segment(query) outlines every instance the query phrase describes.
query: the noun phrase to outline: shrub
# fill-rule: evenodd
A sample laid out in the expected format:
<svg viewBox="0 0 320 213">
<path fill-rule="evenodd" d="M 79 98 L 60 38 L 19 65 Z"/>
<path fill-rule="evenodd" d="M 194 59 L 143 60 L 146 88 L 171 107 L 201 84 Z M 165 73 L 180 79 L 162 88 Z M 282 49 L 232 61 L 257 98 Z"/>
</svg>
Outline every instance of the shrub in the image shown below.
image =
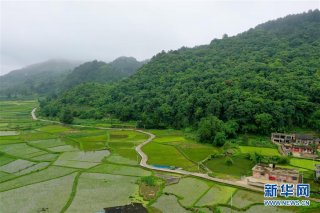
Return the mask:
<svg viewBox="0 0 320 213">
<path fill-rule="evenodd" d="M 233 165 L 234 162 L 233 162 L 232 158 L 228 157 L 227 156 L 225 163 L 227 163 L 225 164 L 229 166 Z"/>
<path fill-rule="evenodd" d="M 71 111 L 72 110 L 66 109 L 64 110 L 63 110 L 60 116 L 60 119 L 59 117 L 60 122 L 68 124 L 71 124 L 72 123 L 74 118 L 73 119 L 73 115 Z"/>
<path fill-rule="evenodd" d="M 144 183 L 149 186 L 154 186 L 156 185 L 156 181 L 154 177 L 152 176 L 143 176 L 145 177 L 141 177 L 140 181 L 143 183 Z"/>
<path fill-rule="evenodd" d="M 290 162 L 290 158 L 285 156 L 280 156 L 277 163 L 282 164 L 289 164 Z"/>
</svg>

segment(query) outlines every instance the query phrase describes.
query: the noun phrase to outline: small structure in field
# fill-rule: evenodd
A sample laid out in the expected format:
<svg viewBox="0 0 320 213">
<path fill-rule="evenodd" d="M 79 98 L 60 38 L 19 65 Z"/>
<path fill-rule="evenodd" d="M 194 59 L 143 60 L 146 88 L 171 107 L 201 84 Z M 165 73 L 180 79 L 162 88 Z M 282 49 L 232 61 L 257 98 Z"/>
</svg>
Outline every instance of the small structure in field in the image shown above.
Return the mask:
<svg viewBox="0 0 320 213">
<path fill-rule="evenodd" d="M 316 179 L 319 180 L 320 178 L 320 164 L 316 164 L 315 167 L 315 171 Z"/>
<path fill-rule="evenodd" d="M 298 157 L 308 157 L 312 158 L 316 157 L 316 152 L 320 147 L 320 139 L 308 134 L 296 134 L 276 133 L 272 133 L 271 137 L 271 141 L 274 143 L 280 144 L 283 151 L 288 154 L 291 153 L 295 156 Z"/>
<path fill-rule="evenodd" d="M 267 183 L 273 182 L 278 183 L 289 183 L 296 184 L 300 182 L 301 182 L 301 176 L 297 170 L 284 168 L 275 167 L 274 163 L 269 165 L 261 164 L 256 164 L 252 169 L 252 177 L 247 180 L 249 184 L 263 187 L 264 184 Z"/>
</svg>

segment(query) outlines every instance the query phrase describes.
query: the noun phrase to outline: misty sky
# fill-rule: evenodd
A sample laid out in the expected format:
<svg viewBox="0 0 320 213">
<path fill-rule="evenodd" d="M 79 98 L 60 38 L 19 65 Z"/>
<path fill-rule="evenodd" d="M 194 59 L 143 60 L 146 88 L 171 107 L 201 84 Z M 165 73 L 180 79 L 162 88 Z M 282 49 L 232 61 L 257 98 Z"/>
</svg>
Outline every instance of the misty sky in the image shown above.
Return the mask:
<svg viewBox="0 0 320 213">
<path fill-rule="evenodd" d="M 244 31 L 266 21 L 290 14 L 300 13 L 312 9 L 319 8 L 319 0 L 315 1 L 176 1 L 159 1 L 155 0 L 143 1 L 41 1 L 1 1 L 1 74 L 31 64 L 55 58 L 86 61 L 95 59 L 109 61 L 119 56 L 132 56 L 140 60 L 146 59 L 163 50 L 177 49 L 183 46 L 191 47 L 196 45 L 207 44 L 214 38 L 221 38 L 223 34 L 234 35 Z"/>
</svg>

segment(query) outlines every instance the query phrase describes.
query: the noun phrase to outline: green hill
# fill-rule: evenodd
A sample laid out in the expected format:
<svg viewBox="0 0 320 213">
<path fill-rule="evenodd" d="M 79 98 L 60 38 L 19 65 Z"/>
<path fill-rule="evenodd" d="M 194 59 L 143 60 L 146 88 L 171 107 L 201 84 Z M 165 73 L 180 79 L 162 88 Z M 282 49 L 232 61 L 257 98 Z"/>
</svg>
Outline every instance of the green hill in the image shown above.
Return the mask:
<svg viewBox="0 0 320 213">
<path fill-rule="evenodd" d="M 215 39 L 208 45 L 186 48 L 157 54 L 136 73 L 129 78 L 112 85 L 107 86 L 95 84 L 78 86 L 73 89 L 41 103 L 42 114 L 49 116 L 57 116 L 65 108 L 71 109 L 74 115 L 79 117 L 86 112 L 86 117 L 95 117 L 95 114 L 104 115 L 111 113 L 123 120 L 137 120 L 141 125 L 152 128 L 172 127 L 176 128 L 210 126 L 214 125 L 219 131 L 224 125 L 224 129 L 231 128 L 230 132 L 236 131 L 266 133 L 277 130 L 282 131 L 293 126 L 306 126 L 320 129 L 320 59 L 320 13 L 318 9 L 304 14 L 291 15 L 272 21 L 267 22 L 247 31 L 232 37 L 225 36 L 221 39 Z M 87 114 L 92 109 L 95 113 Z"/>
<path fill-rule="evenodd" d="M 109 63 L 107 63 L 100 61 L 96 61 L 89 62 L 82 64 L 74 69 L 65 79 L 62 83 L 62 87 L 67 89 L 75 86 L 82 83 L 88 82 L 111 83 L 127 77 L 133 74 L 136 70 L 142 66 L 143 62 L 138 62 L 135 58 L 131 57 L 120 57 Z"/>
<path fill-rule="evenodd" d="M 57 88 L 62 80 L 66 75 L 70 71 L 80 63 L 64 60 L 49 60 L 44 62 L 28 66 L 24 68 L 17 70 L 12 71 L 6 75 L 0 76 L 0 96 L 11 97 L 15 97 L 28 96 L 36 94 L 49 94 L 54 92 Z"/>
<path fill-rule="evenodd" d="M 13 71 L 3 76 L 0 76 L 0 96 L 4 96 L 6 98 L 43 95 L 53 95 L 82 83 L 89 82 L 111 83 L 127 77 L 133 74 L 133 73 L 146 62 L 138 62 L 135 58 L 129 57 L 120 57 L 109 63 L 107 63 L 100 61 L 94 61 L 81 64 L 78 62 L 71 62 L 64 60 L 51 60 L 41 63 L 29 66 L 28 67 Z"/>
</svg>

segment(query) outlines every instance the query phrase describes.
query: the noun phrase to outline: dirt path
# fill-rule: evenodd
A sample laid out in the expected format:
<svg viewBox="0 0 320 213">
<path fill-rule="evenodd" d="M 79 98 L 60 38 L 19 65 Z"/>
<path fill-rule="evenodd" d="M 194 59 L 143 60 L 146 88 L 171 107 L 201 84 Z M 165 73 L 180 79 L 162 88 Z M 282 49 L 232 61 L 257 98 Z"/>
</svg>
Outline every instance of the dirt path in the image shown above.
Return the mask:
<svg viewBox="0 0 320 213">
<path fill-rule="evenodd" d="M 135 131 L 148 135 L 149 137 L 147 140 L 135 147 L 136 152 L 141 156 L 140 166 L 153 170 L 179 174 L 186 175 L 188 175 L 205 179 L 229 185 L 243 188 L 255 191 L 263 192 L 264 190 L 265 189 L 261 188 L 249 185 L 246 182 L 242 181 L 234 181 L 211 177 L 207 174 L 194 172 L 191 172 L 180 169 L 173 170 L 169 169 L 155 167 L 151 165 L 147 164 L 148 158 L 148 156 L 142 151 L 142 147 L 147 144 L 151 142 L 156 136 L 154 134 L 142 130 L 122 128 L 114 128 L 96 127 L 80 125 L 70 125 L 72 126 L 83 127 L 87 127 L 101 129 L 110 130 L 114 129 L 119 130 L 128 130 Z M 35 112 L 37 108 L 34 108 L 31 113 L 33 120 L 38 120 L 42 121 L 62 124 L 61 122 L 39 119 L 36 117 Z M 320 199 L 312 198 L 308 198 L 311 200 L 318 202 L 320 202 Z"/>
</svg>

